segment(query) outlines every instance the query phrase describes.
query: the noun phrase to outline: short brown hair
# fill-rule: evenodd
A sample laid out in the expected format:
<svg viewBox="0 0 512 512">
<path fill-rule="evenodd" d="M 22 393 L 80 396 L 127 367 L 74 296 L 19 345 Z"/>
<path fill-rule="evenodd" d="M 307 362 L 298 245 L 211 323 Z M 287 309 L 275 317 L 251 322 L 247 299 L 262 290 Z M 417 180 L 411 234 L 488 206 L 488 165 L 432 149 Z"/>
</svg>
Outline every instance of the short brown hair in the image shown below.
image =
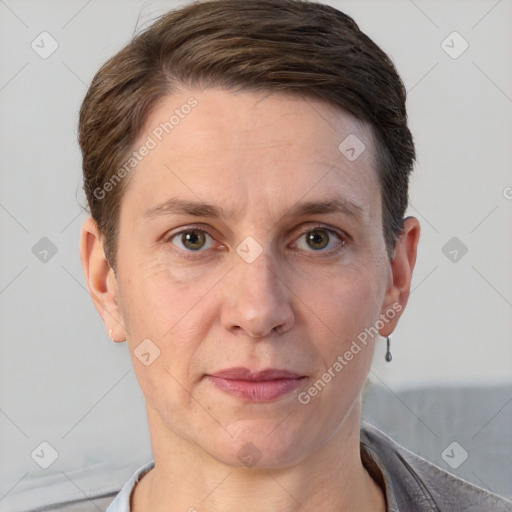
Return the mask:
<svg viewBox="0 0 512 512">
<path fill-rule="evenodd" d="M 321 100 L 346 110 L 372 126 L 377 152 L 377 170 L 381 188 L 384 239 L 390 256 L 401 231 L 408 202 L 408 182 L 415 158 L 414 142 L 407 125 L 405 88 L 391 60 L 357 25 L 351 17 L 327 5 L 300 0 L 210 0 L 193 3 L 165 14 L 104 64 L 94 77 L 81 107 L 79 121 L 79 141 L 83 157 L 84 188 L 91 213 L 105 242 L 105 256 L 115 271 L 120 203 L 128 180 L 123 180 L 108 193 L 98 197 L 98 193 L 123 165 L 152 110 L 161 99 L 173 93 L 179 85 L 201 88 L 219 86 L 229 90 L 263 91 L 289 93 Z"/>
</svg>

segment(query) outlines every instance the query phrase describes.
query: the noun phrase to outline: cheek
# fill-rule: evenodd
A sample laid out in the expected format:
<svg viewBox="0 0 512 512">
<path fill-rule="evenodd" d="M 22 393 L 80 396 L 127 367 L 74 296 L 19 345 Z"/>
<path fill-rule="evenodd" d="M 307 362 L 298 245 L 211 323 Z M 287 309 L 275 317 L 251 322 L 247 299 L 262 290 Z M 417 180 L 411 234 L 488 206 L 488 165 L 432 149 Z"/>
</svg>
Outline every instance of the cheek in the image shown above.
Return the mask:
<svg viewBox="0 0 512 512">
<path fill-rule="evenodd" d="M 176 368 L 169 365 L 168 358 L 163 354 L 149 366 L 144 366 L 134 359 L 133 364 L 137 380 L 146 402 L 146 408 L 158 417 L 158 422 L 163 421 L 166 427 L 183 437 L 187 438 L 191 432 L 190 423 L 190 415 L 184 411 L 197 414 L 201 417 L 204 412 L 193 397 L 193 390 L 185 375 L 180 374 Z"/>
<path fill-rule="evenodd" d="M 298 296 L 308 298 L 304 301 L 310 309 L 312 317 L 319 319 L 314 323 L 320 325 L 323 331 L 328 333 L 329 337 L 337 342 L 332 345 L 333 351 L 338 351 L 348 344 L 367 328 L 373 325 L 378 320 L 385 289 L 385 280 L 377 265 L 365 265 L 361 263 L 360 265 L 342 268 L 336 273 L 331 273 L 328 279 L 310 281 L 298 291 Z"/>
<path fill-rule="evenodd" d="M 173 333 L 180 333 L 180 338 L 201 329 L 202 322 L 197 323 L 196 310 L 204 308 L 205 299 L 218 278 L 214 273 L 207 274 L 201 273 L 196 270 L 191 272 L 186 269 L 175 268 L 167 262 L 157 261 L 135 265 L 129 271 L 134 276 L 126 281 L 127 286 L 123 287 L 123 294 L 127 299 L 124 304 L 123 313 L 130 335 L 136 338 L 153 336 L 158 340 L 173 338 Z"/>
<path fill-rule="evenodd" d="M 125 310 L 127 315 L 126 323 L 129 333 L 127 340 L 136 377 L 147 402 L 156 410 L 172 412 L 190 407 L 192 388 L 191 373 L 195 374 L 191 364 L 204 336 L 205 325 L 194 314 L 202 291 L 182 283 L 178 283 L 170 277 L 168 272 L 144 269 L 130 282 L 130 289 L 126 291 L 128 299 Z M 151 340 L 149 347 L 150 358 L 155 359 L 147 366 L 141 357 L 142 340 Z"/>
<path fill-rule="evenodd" d="M 191 378 L 198 373 L 194 366 L 195 356 L 212 325 L 208 312 L 214 313 L 214 308 L 210 305 L 211 297 L 209 293 L 218 279 L 212 276 L 204 276 L 196 280 L 181 279 L 167 266 L 157 262 L 140 264 L 135 271 L 125 274 L 133 276 L 125 280 L 120 288 L 123 301 L 123 315 L 128 334 L 127 339 L 135 371 L 144 394 L 153 401 L 162 395 L 162 385 L 166 390 L 166 395 L 176 397 L 176 401 L 187 401 L 189 396 L 187 388 L 191 385 Z M 137 357 L 142 340 L 150 339 L 157 348 L 152 350 L 159 355 L 150 366 L 145 366 Z"/>
<path fill-rule="evenodd" d="M 320 359 L 317 374 L 303 394 L 301 403 L 308 402 L 311 413 L 323 425 L 329 425 L 334 430 L 339 426 L 357 398 L 367 377 L 372 362 L 374 349 L 374 340 L 368 330 L 379 320 L 380 307 L 383 285 L 374 268 L 363 266 L 339 274 L 310 288 L 310 299 L 311 315 L 319 318 L 313 323 L 309 322 L 313 328 L 310 332 L 311 339 L 315 340 L 316 350 Z"/>
</svg>

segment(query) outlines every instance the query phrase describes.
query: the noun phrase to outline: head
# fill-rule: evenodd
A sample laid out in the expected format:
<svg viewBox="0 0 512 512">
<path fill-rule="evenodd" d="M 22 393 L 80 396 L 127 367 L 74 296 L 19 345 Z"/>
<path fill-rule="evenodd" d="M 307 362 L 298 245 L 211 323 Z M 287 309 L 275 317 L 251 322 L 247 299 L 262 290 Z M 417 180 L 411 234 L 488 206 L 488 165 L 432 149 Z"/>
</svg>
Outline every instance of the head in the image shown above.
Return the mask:
<svg viewBox="0 0 512 512">
<path fill-rule="evenodd" d="M 83 156 L 84 187 L 91 215 L 82 228 L 82 260 L 92 299 L 115 340 L 127 340 L 154 430 L 188 440 L 219 460 L 235 464 L 239 451 L 249 439 L 262 450 L 262 464 L 270 466 L 296 461 L 326 443 L 354 410 L 370 367 L 375 340 L 392 332 L 407 301 L 419 233 L 416 219 L 404 219 L 415 148 L 407 124 L 404 87 L 390 59 L 345 14 L 321 4 L 292 0 L 219 0 L 192 4 L 164 15 L 105 64 L 95 76 L 81 108 L 79 138 Z M 221 392 L 207 376 L 237 365 L 257 370 L 282 367 L 303 376 L 299 387 L 279 398 L 255 403 Z M 286 409 L 294 418 L 276 428 Z M 206 429 L 213 433 L 208 441 L 200 434 Z"/>
</svg>

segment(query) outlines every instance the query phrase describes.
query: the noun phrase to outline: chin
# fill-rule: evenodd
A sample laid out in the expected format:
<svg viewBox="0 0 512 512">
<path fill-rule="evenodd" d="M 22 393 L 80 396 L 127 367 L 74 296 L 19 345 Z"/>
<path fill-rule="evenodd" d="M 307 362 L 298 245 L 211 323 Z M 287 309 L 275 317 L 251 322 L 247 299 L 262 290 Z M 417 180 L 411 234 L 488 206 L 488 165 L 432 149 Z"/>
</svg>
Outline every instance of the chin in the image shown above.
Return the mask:
<svg viewBox="0 0 512 512">
<path fill-rule="evenodd" d="M 244 421 L 242 425 L 237 425 L 236 434 L 228 439 L 223 431 L 222 440 L 212 439 L 212 446 L 204 448 L 218 461 L 232 467 L 265 469 L 278 468 L 294 465 L 305 457 L 304 435 L 286 428 L 274 420 L 264 420 L 251 422 Z M 226 429 L 232 434 L 232 429 Z"/>
</svg>

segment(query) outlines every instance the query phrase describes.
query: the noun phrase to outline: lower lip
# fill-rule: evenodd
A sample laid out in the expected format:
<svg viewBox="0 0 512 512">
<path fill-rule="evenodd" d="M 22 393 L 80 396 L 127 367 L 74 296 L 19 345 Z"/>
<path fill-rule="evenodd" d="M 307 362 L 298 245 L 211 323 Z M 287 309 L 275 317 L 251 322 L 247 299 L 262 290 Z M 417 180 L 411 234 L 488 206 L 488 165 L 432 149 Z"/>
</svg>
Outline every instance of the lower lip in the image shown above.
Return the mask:
<svg viewBox="0 0 512 512">
<path fill-rule="evenodd" d="M 252 381 L 228 379 L 209 375 L 208 380 L 225 392 L 244 399 L 255 402 L 261 402 L 272 401 L 296 389 L 301 383 L 304 377 L 296 378 L 270 380 L 268 381 Z"/>
</svg>

